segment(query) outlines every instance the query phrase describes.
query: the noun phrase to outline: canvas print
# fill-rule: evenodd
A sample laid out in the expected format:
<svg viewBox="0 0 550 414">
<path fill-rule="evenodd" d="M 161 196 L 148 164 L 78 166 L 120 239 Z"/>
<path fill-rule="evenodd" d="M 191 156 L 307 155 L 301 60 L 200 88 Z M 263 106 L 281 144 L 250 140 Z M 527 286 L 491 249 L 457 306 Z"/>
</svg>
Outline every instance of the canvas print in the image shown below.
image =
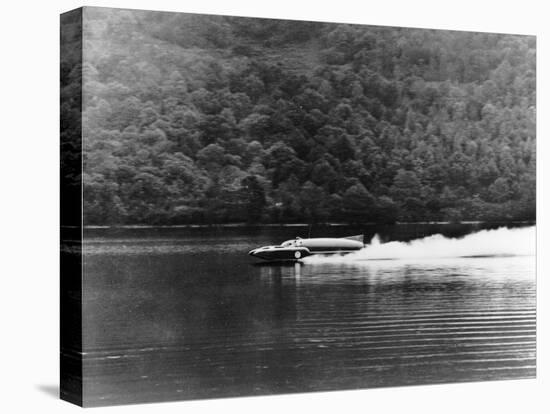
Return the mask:
<svg viewBox="0 0 550 414">
<path fill-rule="evenodd" d="M 536 38 L 532 36 L 84 7 L 61 15 L 61 398 L 85 406 L 528 378 L 536 376 L 536 282 L 535 261 L 536 187 Z"/>
</svg>

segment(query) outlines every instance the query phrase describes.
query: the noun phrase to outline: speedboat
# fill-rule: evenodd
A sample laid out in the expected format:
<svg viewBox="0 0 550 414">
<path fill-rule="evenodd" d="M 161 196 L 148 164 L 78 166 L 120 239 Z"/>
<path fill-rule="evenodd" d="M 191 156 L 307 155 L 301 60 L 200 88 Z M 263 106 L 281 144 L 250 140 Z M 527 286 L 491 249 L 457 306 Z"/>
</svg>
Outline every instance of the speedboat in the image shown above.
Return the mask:
<svg viewBox="0 0 550 414">
<path fill-rule="evenodd" d="M 279 245 L 265 246 L 251 250 L 248 254 L 261 259 L 272 261 L 282 261 L 287 260 L 296 261 L 308 256 L 315 255 L 342 254 L 350 253 L 364 248 L 363 235 L 358 235 L 341 238 L 309 238 L 303 239 L 299 237 L 286 241 Z"/>
</svg>

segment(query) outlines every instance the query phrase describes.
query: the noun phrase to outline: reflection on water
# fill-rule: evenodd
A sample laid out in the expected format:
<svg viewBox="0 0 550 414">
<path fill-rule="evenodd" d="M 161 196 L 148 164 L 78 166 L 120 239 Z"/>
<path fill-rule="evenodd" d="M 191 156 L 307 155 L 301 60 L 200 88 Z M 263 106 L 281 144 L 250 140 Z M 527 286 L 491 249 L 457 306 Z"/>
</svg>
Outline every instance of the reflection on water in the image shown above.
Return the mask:
<svg viewBox="0 0 550 414">
<path fill-rule="evenodd" d="M 250 248 L 294 237 L 288 230 L 274 229 L 255 231 L 233 229 L 210 234 L 149 234 L 91 237 L 86 247 L 84 289 L 85 398 L 90 405 L 257 394 L 531 377 L 535 376 L 535 256 L 416 258 L 389 260 L 315 260 L 302 263 L 259 263 L 245 254 Z M 395 227 L 377 231 L 386 242 L 393 240 L 409 241 L 411 229 Z M 425 236 L 435 229 L 428 227 L 413 230 Z M 449 229 L 453 236 L 462 231 L 455 226 Z M 440 226 L 434 231 L 446 233 Z M 465 227 L 463 235 L 473 230 Z"/>
</svg>

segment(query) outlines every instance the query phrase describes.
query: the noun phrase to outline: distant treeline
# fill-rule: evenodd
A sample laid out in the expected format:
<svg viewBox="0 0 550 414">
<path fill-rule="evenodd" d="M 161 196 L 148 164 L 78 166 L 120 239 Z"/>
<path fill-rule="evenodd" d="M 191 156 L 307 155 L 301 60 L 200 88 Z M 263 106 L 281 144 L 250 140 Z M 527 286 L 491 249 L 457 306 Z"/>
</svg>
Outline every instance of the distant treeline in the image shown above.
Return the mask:
<svg viewBox="0 0 550 414">
<path fill-rule="evenodd" d="M 131 11 L 108 11 L 91 8 L 85 11 L 83 135 L 85 224 L 170 224 L 246 222 L 382 222 L 440 220 L 535 220 L 535 38 L 527 36 L 443 31 Z"/>
</svg>

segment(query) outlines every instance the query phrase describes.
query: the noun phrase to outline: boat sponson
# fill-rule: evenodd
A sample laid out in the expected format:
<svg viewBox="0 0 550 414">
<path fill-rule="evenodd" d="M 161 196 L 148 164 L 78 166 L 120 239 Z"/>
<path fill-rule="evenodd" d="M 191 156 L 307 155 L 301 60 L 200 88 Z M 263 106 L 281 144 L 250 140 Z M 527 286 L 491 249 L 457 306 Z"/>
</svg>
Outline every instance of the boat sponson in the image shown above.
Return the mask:
<svg viewBox="0 0 550 414">
<path fill-rule="evenodd" d="M 249 255 L 266 260 L 271 260 L 275 261 L 284 260 L 298 260 L 304 257 L 306 257 L 312 254 L 308 248 L 304 247 L 291 247 L 271 246 L 267 246 L 251 250 L 249 253 Z"/>
<path fill-rule="evenodd" d="M 352 251 L 362 249 L 365 245 L 360 241 L 356 240 L 347 238 L 312 238 L 310 239 L 303 239 L 299 240 L 300 245 L 306 247 L 313 253 L 326 252 Z"/>
</svg>

